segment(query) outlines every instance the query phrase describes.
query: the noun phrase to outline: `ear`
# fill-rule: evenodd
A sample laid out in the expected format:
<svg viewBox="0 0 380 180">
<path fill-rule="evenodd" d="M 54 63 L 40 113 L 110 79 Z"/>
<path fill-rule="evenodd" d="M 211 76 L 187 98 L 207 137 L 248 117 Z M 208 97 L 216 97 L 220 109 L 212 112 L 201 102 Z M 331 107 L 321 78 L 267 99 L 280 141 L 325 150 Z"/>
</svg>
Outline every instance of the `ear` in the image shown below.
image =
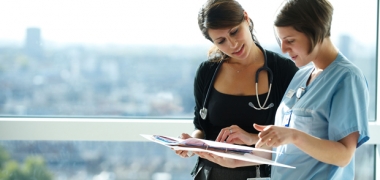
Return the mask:
<svg viewBox="0 0 380 180">
<path fill-rule="evenodd" d="M 246 11 L 242 12 L 244 13 L 244 19 L 247 23 L 250 31 L 254 30 L 253 29 L 253 24 L 251 24 L 251 21 L 249 17 L 247 12 Z"/>
<path fill-rule="evenodd" d="M 248 14 L 245 10 L 243 13 L 244 13 L 244 20 L 248 22 L 249 23 L 250 23 Z"/>
</svg>

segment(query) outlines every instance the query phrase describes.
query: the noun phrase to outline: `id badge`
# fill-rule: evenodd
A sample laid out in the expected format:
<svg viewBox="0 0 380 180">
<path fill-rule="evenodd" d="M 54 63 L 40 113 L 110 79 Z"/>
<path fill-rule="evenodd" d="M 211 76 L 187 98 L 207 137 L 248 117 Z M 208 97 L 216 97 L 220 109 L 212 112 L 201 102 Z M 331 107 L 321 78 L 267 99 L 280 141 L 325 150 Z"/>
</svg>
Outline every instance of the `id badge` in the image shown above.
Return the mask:
<svg viewBox="0 0 380 180">
<path fill-rule="evenodd" d="M 287 111 L 284 115 L 282 122 L 282 125 L 286 127 L 289 127 L 290 122 L 292 113 L 292 110 L 288 110 L 290 111 Z"/>
</svg>

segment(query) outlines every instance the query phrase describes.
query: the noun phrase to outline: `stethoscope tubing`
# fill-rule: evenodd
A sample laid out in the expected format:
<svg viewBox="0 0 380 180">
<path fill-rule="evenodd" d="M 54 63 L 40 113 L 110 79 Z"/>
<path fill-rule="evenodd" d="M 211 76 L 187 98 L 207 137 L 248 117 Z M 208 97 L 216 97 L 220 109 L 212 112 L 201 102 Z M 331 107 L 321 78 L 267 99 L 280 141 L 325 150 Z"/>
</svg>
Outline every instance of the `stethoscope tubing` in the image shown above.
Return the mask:
<svg viewBox="0 0 380 180">
<path fill-rule="evenodd" d="M 273 81 L 273 74 L 271 70 L 268 66 L 267 63 L 267 59 L 266 52 L 260 45 L 256 43 L 256 44 L 263 53 L 264 55 L 264 66 L 260 68 L 256 71 L 255 83 L 256 91 L 256 95 L 259 107 L 255 107 L 250 101 L 249 106 L 250 106 L 257 110 L 266 110 L 274 106 L 273 103 L 270 103 L 266 108 L 265 106 L 269 97 L 270 94 Z M 258 89 L 257 91 L 259 77 L 259 73 L 264 70 L 266 70 L 268 74 L 269 78 L 269 87 L 267 96 L 265 101 L 263 105 L 261 105 L 261 104 L 258 97 Z M 207 109 L 206 107 L 211 88 L 215 80 L 216 75 L 219 70 L 221 66 L 225 60 L 224 59 L 219 62 L 215 71 L 213 75 L 206 94 L 202 109 L 199 112 L 200 115 L 203 120 L 205 120 L 207 116 Z"/>
</svg>

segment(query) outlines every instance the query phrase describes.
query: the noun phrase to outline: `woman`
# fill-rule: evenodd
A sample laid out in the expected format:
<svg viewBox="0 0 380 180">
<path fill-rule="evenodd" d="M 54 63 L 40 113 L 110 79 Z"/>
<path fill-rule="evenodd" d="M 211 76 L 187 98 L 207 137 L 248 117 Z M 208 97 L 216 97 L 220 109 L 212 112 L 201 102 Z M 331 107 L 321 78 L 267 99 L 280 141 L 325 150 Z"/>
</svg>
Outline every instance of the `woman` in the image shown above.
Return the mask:
<svg viewBox="0 0 380 180">
<path fill-rule="evenodd" d="M 194 121 L 195 129 L 191 136 L 183 133 L 181 137 L 185 139 L 190 137 L 201 138 L 209 140 L 216 140 L 219 134 L 219 141 L 225 141 L 236 144 L 243 144 L 233 137 L 243 134 L 253 140 L 246 144 L 253 147 L 258 139 L 258 132 L 252 127 L 252 123 L 256 123 L 269 125 L 274 123 L 275 112 L 290 81 L 298 69 L 292 61 L 261 47 L 253 33 L 253 24 L 247 13 L 236 0 L 208 0 L 200 11 L 198 17 L 198 24 L 204 37 L 212 42 L 215 46 L 210 51 L 208 60 L 200 64 L 196 74 L 194 85 L 194 92 L 196 104 Z M 232 169 L 223 167 L 206 159 L 200 158 L 191 174 L 197 179 L 232 179 L 237 180 L 258 177 L 268 177 L 270 173 L 270 167 L 266 165 L 261 165 L 237 168 Z M 191 156 L 187 151 L 176 151 L 180 156 L 185 157 Z M 268 160 L 271 155 L 266 153 Z"/>
<path fill-rule="evenodd" d="M 369 96 L 367 82 L 362 72 L 345 57 L 333 44 L 330 39 L 330 31 L 333 11 L 333 7 L 328 0 L 287 0 L 280 9 L 274 23 L 277 36 L 283 52 L 288 54 L 299 68 L 312 62 L 311 66 L 307 66 L 298 71 L 291 82 L 279 107 L 276 115 L 275 126 L 253 125 L 260 133 L 256 148 L 264 145 L 276 148 L 275 162 L 286 164 L 297 167 L 292 169 L 278 167 L 272 167 L 272 179 L 289 179 L 293 180 L 300 179 L 354 179 L 354 160 L 355 150 L 369 139 L 367 117 Z M 229 160 L 211 155 L 205 154 L 208 159 L 228 167 L 233 166 L 245 166 L 250 164 L 248 163 Z M 237 139 L 246 139 L 247 137 L 242 136 Z"/>
</svg>

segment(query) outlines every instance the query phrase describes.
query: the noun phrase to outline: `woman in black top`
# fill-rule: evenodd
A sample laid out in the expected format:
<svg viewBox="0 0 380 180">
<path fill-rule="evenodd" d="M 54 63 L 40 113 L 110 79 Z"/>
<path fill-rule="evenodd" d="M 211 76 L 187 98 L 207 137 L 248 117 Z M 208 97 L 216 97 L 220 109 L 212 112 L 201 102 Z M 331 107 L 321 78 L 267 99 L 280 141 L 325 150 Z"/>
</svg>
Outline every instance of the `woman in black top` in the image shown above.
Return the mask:
<svg viewBox="0 0 380 180">
<path fill-rule="evenodd" d="M 197 71 L 194 83 L 194 94 L 196 103 L 194 120 L 195 130 L 191 136 L 185 133 L 181 134 L 184 140 L 191 137 L 214 140 L 219 136 L 224 138 L 227 143 L 243 144 L 232 137 L 242 133 L 254 140 L 249 146 L 254 146 L 258 138 L 258 132 L 252 127 L 253 123 L 270 125 L 274 123 L 276 110 L 289 83 L 298 69 L 292 61 L 280 55 L 262 48 L 253 33 L 253 22 L 238 2 L 234 0 L 208 0 L 199 12 L 198 19 L 198 24 L 204 36 L 215 45 L 209 52 L 209 60 L 201 63 Z M 258 177 L 270 177 L 270 166 L 262 165 L 233 168 L 226 168 L 204 158 L 200 157 L 192 173 L 195 179 L 219 179 L 232 179 L 237 180 Z M 182 157 L 188 157 L 194 155 L 186 151 L 175 151 Z M 264 66 L 270 68 L 261 71 Z"/>
</svg>

